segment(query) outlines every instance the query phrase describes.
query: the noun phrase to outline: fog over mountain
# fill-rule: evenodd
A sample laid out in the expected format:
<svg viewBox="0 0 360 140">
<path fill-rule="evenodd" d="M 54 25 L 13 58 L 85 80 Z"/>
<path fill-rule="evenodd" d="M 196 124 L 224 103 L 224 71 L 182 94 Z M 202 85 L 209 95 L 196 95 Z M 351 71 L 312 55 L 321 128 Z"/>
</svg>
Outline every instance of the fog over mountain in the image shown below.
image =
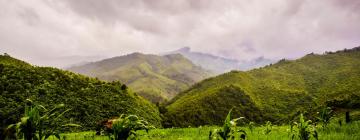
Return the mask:
<svg viewBox="0 0 360 140">
<path fill-rule="evenodd" d="M 344 49 L 344 47 L 354 47 L 360 45 L 360 1 L 356 0 L 260 0 L 229 0 L 225 1 L 209 0 L 188 0 L 166 1 L 141 0 L 137 1 L 129 0 L 108 0 L 104 1 L 94 0 L 0 0 L 0 53 L 6 52 L 13 56 L 37 65 L 62 67 L 86 61 L 92 61 L 137 52 L 156 54 L 175 50 L 183 46 L 190 46 L 193 51 L 206 53 L 239 61 L 249 61 L 259 58 L 275 59 L 288 58 L 297 58 L 312 52 L 318 53 Z"/>
<path fill-rule="evenodd" d="M 213 72 L 216 74 L 218 74 L 231 71 L 232 70 L 248 70 L 254 68 L 261 67 L 269 64 L 273 62 L 275 62 L 275 60 L 265 59 L 267 58 L 261 57 L 256 58 L 249 60 L 244 60 L 238 61 L 240 60 L 226 58 L 213 55 L 199 52 L 196 52 L 192 51 L 190 47 L 184 47 L 177 50 L 165 53 L 163 54 L 180 54 L 190 60 L 195 64 Z"/>
</svg>

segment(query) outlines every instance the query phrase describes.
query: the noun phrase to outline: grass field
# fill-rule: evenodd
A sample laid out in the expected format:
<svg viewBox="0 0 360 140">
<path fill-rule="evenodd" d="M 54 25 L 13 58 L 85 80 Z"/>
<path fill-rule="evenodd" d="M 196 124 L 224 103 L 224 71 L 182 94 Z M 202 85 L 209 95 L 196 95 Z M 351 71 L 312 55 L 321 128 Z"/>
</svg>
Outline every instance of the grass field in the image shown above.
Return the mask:
<svg viewBox="0 0 360 140">
<path fill-rule="evenodd" d="M 208 140 L 209 131 L 221 127 L 200 127 L 198 128 L 178 128 L 160 129 L 156 129 L 150 130 L 148 134 L 144 131 L 137 131 L 138 137 L 136 138 L 143 140 Z M 317 127 L 317 132 L 318 130 L 320 140 L 360 140 L 360 121 L 359 121 L 348 124 L 344 124 L 340 127 L 338 123 L 332 122 L 325 130 L 320 126 Z M 239 127 L 239 129 L 244 129 L 247 133 L 247 139 L 252 140 L 289 140 L 290 138 L 289 134 L 290 130 L 290 126 L 285 125 L 283 126 L 273 126 L 270 133 L 266 135 L 262 131 L 266 128 L 263 126 L 259 126 L 254 128 L 252 133 L 248 127 Z M 70 133 L 61 135 L 61 139 L 72 140 L 106 140 L 110 139 L 106 136 L 96 136 L 94 132 L 88 131 L 90 132 Z M 57 138 L 53 137 L 49 140 L 54 140 Z"/>
</svg>

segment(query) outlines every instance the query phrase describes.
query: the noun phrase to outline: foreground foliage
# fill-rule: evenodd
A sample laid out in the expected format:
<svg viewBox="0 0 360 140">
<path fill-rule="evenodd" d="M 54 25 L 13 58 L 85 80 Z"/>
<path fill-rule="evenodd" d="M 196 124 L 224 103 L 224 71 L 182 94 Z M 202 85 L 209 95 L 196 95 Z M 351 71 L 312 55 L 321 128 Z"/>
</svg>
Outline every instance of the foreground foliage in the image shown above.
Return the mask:
<svg viewBox="0 0 360 140">
<path fill-rule="evenodd" d="M 138 139 L 143 140 L 196 140 L 209 140 L 209 131 L 215 129 L 219 129 L 222 127 L 205 126 L 197 128 L 177 128 L 157 129 L 153 129 L 148 132 L 144 131 L 137 131 Z M 339 126 L 337 122 L 334 121 L 328 125 L 327 129 L 323 130 L 324 129 L 318 129 L 319 140 L 360 140 L 360 121 L 349 123 L 351 124 Z M 253 128 L 253 133 L 247 133 L 247 140 L 290 140 L 290 125 L 278 126 L 274 125 L 271 133 L 267 135 L 263 134 L 263 130 L 265 129 L 265 126 L 257 126 Z M 109 140 L 108 136 L 96 136 L 94 132 L 88 131 L 90 132 L 71 133 L 61 134 L 62 139 L 64 137 L 69 140 L 70 139 L 75 140 Z M 238 129 L 249 130 L 247 127 L 238 127 Z M 57 137 L 51 137 L 51 140 L 57 140 Z M 321 126 L 318 127 L 321 128 Z"/>
<path fill-rule="evenodd" d="M 15 124 L 9 125 L 7 129 L 15 129 L 16 131 L 16 135 L 15 137 L 26 140 L 44 140 L 49 138 L 49 136 L 54 135 L 58 138 L 60 139 L 60 132 L 58 128 L 60 127 L 73 126 L 79 127 L 79 125 L 73 124 L 67 124 L 63 125 L 59 124 L 59 120 L 62 119 L 63 115 L 71 109 L 67 109 L 63 111 L 60 110 L 65 107 L 64 104 L 60 104 L 56 105 L 53 109 L 47 110 L 44 106 L 34 103 L 30 100 L 26 100 L 29 101 L 25 107 L 25 113 L 24 115 L 17 124 Z M 7 138 L 11 139 L 10 137 Z"/>
</svg>

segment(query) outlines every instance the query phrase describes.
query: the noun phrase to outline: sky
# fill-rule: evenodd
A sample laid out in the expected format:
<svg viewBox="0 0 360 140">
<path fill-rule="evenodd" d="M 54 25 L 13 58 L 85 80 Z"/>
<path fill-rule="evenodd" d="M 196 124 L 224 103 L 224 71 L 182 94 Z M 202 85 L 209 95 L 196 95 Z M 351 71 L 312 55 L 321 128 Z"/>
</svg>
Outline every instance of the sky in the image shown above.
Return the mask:
<svg viewBox="0 0 360 140">
<path fill-rule="evenodd" d="M 94 61 L 99 59 L 122 55 L 134 52 L 151 53 L 156 54 L 174 50 L 187 46 L 196 51 L 239 60 L 249 60 L 259 57 L 274 59 L 284 58 L 295 59 L 312 52 L 321 53 L 360 46 L 360 0 L 354 0 L 221 0 L 89 0 L 0 0 L 0 53 L 7 53 L 15 57 L 40 66 L 46 66 L 63 67 L 86 61 Z"/>
</svg>

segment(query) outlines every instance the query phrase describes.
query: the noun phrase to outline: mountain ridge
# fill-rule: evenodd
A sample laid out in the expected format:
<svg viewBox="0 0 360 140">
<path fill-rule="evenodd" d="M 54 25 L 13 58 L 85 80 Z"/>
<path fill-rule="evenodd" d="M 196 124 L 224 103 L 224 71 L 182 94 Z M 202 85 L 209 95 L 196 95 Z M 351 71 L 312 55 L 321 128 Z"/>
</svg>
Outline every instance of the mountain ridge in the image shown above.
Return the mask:
<svg viewBox="0 0 360 140">
<path fill-rule="evenodd" d="M 337 99 L 346 104 L 351 103 L 347 108 L 355 108 L 359 105 L 360 100 L 352 101 L 350 99 L 359 99 L 360 95 L 360 48 L 358 47 L 352 49 L 334 52 L 328 52 L 323 55 L 313 54 L 309 54 L 297 60 L 288 60 L 282 59 L 278 63 L 247 71 L 233 71 L 220 75 L 206 79 L 194 85 L 187 90 L 179 94 L 170 101 L 167 106 L 168 112 L 164 113 L 168 118 L 165 122 L 164 126 L 181 126 L 179 127 L 206 125 L 211 124 L 222 124 L 221 120 L 215 119 L 227 116 L 225 111 L 234 108 L 234 115 L 238 117 L 242 116 L 247 118 L 250 121 L 263 122 L 267 120 L 277 123 L 285 122 L 300 111 L 313 111 L 320 106 Z M 231 90 L 251 97 L 247 100 L 243 101 L 242 99 L 231 101 L 238 94 L 229 94 Z M 253 106 L 243 106 L 243 102 L 253 102 Z M 210 105 L 214 111 L 206 110 Z M 222 97 L 223 94 L 230 97 Z M 253 107 L 259 109 L 254 111 Z M 199 118 L 196 120 L 191 118 Z M 192 110 L 191 112 L 185 110 Z"/>
</svg>

